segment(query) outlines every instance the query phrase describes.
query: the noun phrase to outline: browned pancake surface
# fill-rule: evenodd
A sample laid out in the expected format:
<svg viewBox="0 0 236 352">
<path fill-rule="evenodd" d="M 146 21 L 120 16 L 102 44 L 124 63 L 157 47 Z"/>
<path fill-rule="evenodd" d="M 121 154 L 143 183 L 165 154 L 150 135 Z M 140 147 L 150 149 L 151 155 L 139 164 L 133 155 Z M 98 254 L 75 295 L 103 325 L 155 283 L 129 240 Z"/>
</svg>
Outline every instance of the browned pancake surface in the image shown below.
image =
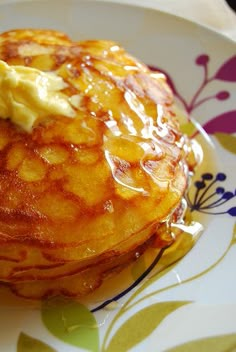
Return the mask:
<svg viewBox="0 0 236 352">
<path fill-rule="evenodd" d="M 14 281 L 13 274 L 20 264 L 21 268 L 44 267 L 62 264 L 63 276 L 67 272 L 62 263 L 76 262 L 80 268 L 84 260 L 98 260 L 102 254 L 109 257 L 109 253 L 126 253 L 143 244 L 151 235 L 160 222 L 165 221 L 180 201 L 186 186 L 185 140 L 179 131 L 178 122 L 172 110 L 173 96 L 162 75 L 150 72 L 147 67 L 128 54 L 117 44 L 110 41 L 97 40 L 74 42 L 63 34 L 55 31 L 33 30 L 17 30 L 0 34 L 0 59 L 5 61 L 10 65 L 24 65 L 46 71 L 53 71 L 63 78 L 67 85 L 63 92 L 69 96 L 78 96 L 78 104 L 75 108 L 77 116 L 73 119 L 61 116 L 50 116 L 28 133 L 23 131 L 8 120 L 0 120 L 0 259 L 4 265 L 0 271 L 0 279 L 7 281 Z"/>
</svg>

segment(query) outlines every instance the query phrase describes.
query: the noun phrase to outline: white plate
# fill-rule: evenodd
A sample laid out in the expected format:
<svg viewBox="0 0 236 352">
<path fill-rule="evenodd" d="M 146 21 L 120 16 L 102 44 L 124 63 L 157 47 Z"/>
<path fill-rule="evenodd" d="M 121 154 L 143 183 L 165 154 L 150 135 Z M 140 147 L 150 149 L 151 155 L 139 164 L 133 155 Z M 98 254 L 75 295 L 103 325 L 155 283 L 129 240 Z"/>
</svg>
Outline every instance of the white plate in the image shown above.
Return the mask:
<svg viewBox="0 0 236 352">
<path fill-rule="evenodd" d="M 197 183 L 193 186 L 189 196 L 194 218 L 201 221 L 205 227 L 204 233 L 190 252 L 183 258 L 160 274 L 156 274 L 157 265 L 149 274 L 149 279 L 140 280 L 139 284 L 125 293 L 126 283 L 121 284 L 121 278 L 114 280 L 117 302 L 93 313 L 89 310 L 99 305 L 102 301 L 92 305 L 66 300 L 59 300 L 37 306 L 30 302 L 24 302 L 11 296 L 7 290 L 1 287 L 0 306 L 0 350 L 4 352 L 26 352 L 30 351 L 45 352 L 49 351 L 68 352 L 89 350 L 105 352 L 126 351 L 222 351 L 234 350 L 236 343 L 236 282 L 235 278 L 236 256 L 236 229 L 235 225 L 236 207 L 235 182 L 236 126 L 236 68 L 235 43 L 205 28 L 179 18 L 156 11 L 139 7 L 90 1 L 68 1 L 49 0 L 51 1 L 17 2 L 13 1 L 0 5 L 0 31 L 16 28 L 32 27 L 37 28 L 51 28 L 64 31 L 75 39 L 111 39 L 119 42 L 130 52 L 148 64 L 163 69 L 168 75 L 174 85 L 177 100 L 185 112 L 185 116 L 192 115 L 199 124 L 203 125 L 209 135 L 205 134 L 196 137 L 204 147 L 205 159 L 196 176 Z M 147 268 L 146 261 L 142 258 L 128 270 L 137 280 Z M 194 125 L 189 121 L 184 127 L 187 132 L 191 134 L 196 132 Z M 101 295 L 109 283 L 100 290 Z"/>
</svg>

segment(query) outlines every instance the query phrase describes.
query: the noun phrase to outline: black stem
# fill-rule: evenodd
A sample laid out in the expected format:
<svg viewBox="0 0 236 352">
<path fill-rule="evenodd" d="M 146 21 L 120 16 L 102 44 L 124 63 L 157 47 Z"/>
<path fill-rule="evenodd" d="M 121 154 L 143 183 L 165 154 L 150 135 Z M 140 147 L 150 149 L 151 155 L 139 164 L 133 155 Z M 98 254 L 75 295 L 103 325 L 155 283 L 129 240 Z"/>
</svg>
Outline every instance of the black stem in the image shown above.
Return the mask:
<svg viewBox="0 0 236 352">
<path fill-rule="evenodd" d="M 216 215 L 222 215 L 227 213 L 227 211 L 214 213 L 205 211 L 201 209 L 199 210 L 198 211 L 205 214 Z"/>
<path fill-rule="evenodd" d="M 218 194 L 215 192 L 206 198 L 200 203 L 197 204 L 199 204 L 199 208 L 200 207 L 210 199 L 216 195 Z M 214 204 L 220 200 L 222 199 L 222 197 L 213 203 L 211 204 Z"/>
<path fill-rule="evenodd" d="M 200 203 L 203 198 L 208 191 L 214 184 L 214 182 L 215 184 L 217 180 L 216 179 L 212 181 L 205 189 L 197 201 L 197 203 L 195 204 L 200 205 Z"/>
<path fill-rule="evenodd" d="M 101 309 L 102 309 L 112 302 L 117 301 L 120 299 L 137 286 L 153 269 L 159 261 L 161 258 L 164 252 L 169 246 L 168 246 L 161 249 L 153 261 L 150 265 L 143 273 L 139 278 L 134 281 L 132 285 L 131 285 L 123 291 L 117 295 L 112 298 L 107 300 L 98 306 L 92 309 L 91 312 L 93 313 Z"/>
<path fill-rule="evenodd" d="M 201 209 L 209 209 L 221 206 L 221 205 L 226 203 L 229 199 L 226 199 L 221 202 L 222 203 L 217 204 L 217 202 L 218 202 L 224 198 L 222 198 L 216 202 L 213 203 L 208 206 L 200 208 Z"/>
</svg>

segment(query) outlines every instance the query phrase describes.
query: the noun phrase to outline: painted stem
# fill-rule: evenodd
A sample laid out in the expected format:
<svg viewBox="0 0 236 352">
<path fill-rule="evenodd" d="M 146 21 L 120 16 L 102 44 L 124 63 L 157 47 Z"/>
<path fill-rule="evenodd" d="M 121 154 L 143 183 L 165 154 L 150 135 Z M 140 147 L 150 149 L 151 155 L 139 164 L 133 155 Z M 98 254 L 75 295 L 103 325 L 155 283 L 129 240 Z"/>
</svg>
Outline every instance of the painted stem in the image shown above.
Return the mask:
<svg viewBox="0 0 236 352">
<path fill-rule="evenodd" d="M 210 188 L 215 184 L 217 180 L 216 179 L 212 181 L 206 188 L 203 192 L 202 194 L 197 201 L 197 202 L 196 204 L 200 206 L 201 205 L 201 201 L 204 197 Z"/>
<path fill-rule="evenodd" d="M 135 288 L 153 269 L 159 261 L 161 258 L 164 252 L 169 246 L 161 249 L 153 261 L 150 265 L 137 280 L 134 281 L 132 285 L 131 285 L 123 291 L 117 295 L 112 298 L 108 300 L 107 300 L 95 308 L 90 311 L 93 313 L 105 307 L 112 302 L 117 301 L 127 294 L 129 292 Z"/>
<path fill-rule="evenodd" d="M 199 205 L 200 208 L 204 203 L 205 203 L 212 198 L 218 194 L 215 192 L 209 196 L 202 201 Z M 216 201 L 217 203 L 219 200 L 219 199 Z M 221 196 L 220 201 L 222 198 Z M 216 202 L 213 203 L 211 204 L 214 204 Z"/>
<path fill-rule="evenodd" d="M 227 203 L 229 199 L 226 199 L 220 203 L 220 201 L 224 198 L 222 198 L 217 201 L 213 203 L 208 206 L 202 207 L 199 209 L 209 209 L 213 208 L 218 207 L 226 203 L 226 201 Z"/>
<path fill-rule="evenodd" d="M 208 78 L 208 69 L 206 64 L 204 67 L 204 78 L 202 83 L 194 95 L 191 101 L 186 110 L 190 114 L 194 109 L 198 103 L 196 102 L 200 94 L 207 84 L 214 80 L 215 78 L 214 76 L 210 78 Z"/>
<path fill-rule="evenodd" d="M 182 285 L 189 282 L 194 280 L 198 278 L 212 270 L 215 267 L 222 261 L 229 251 L 231 247 L 233 244 L 233 239 L 231 239 L 231 241 L 225 251 L 222 255 L 216 262 L 211 265 L 206 269 L 199 273 L 189 278 L 182 281 L 168 286 L 161 289 L 155 291 L 141 298 L 132 305 L 129 306 L 129 310 L 130 309 L 144 300 L 149 298 L 150 297 L 161 293 L 167 291 L 180 285 L 181 284 Z"/>
<path fill-rule="evenodd" d="M 212 100 L 210 99 L 215 99 L 215 95 L 211 95 L 213 96 L 206 97 L 202 99 L 197 102 L 192 106 L 191 111 L 198 107 L 207 101 Z"/>
</svg>

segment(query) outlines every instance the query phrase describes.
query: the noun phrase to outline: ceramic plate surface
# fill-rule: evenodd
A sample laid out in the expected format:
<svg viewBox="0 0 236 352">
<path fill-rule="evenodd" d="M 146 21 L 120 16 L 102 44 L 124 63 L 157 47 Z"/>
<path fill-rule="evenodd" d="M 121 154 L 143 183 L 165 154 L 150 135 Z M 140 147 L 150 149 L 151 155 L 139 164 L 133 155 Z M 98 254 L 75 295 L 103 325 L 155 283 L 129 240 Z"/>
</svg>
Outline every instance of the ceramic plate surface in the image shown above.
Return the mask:
<svg viewBox="0 0 236 352">
<path fill-rule="evenodd" d="M 0 4 L 0 32 L 15 28 L 50 28 L 64 31 L 76 40 L 89 39 L 111 39 L 119 42 L 131 53 L 149 65 L 165 72 L 175 94 L 178 105 L 183 112 L 182 128 L 188 135 L 196 137 L 204 151 L 204 159 L 196 174 L 187 197 L 193 219 L 202 223 L 205 229 L 199 239 L 192 237 L 192 244 L 197 240 L 192 249 L 189 241 L 175 249 L 180 257 L 188 253 L 179 260 L 173 260 L 173 253 L 164 253 L 162 257 L 140 257 L 131 267 L 108 282 L 93 296 L 82 302 L 59 298 L 49 302 L 36 303 L 23 301 L 14 297 L 4 288 L 0 287 L 0 350 L 4 352 L 47 352 L 51 351 L 64 352 L 89 351 L 114 352 L 135 351 L 207 351 L 221 352 L 236 350 L 236 282 L 235 278 L 236 258 L 236 170 L 236 66 L 236 44 L 205 28 L 179 18 L 156 11 L 139 7 L 90 1 L 52 0 L 46 1 L 9 2 Z M 125 275 L 129 275 L 130 279 L 126 281 Z"/>
</svg>

